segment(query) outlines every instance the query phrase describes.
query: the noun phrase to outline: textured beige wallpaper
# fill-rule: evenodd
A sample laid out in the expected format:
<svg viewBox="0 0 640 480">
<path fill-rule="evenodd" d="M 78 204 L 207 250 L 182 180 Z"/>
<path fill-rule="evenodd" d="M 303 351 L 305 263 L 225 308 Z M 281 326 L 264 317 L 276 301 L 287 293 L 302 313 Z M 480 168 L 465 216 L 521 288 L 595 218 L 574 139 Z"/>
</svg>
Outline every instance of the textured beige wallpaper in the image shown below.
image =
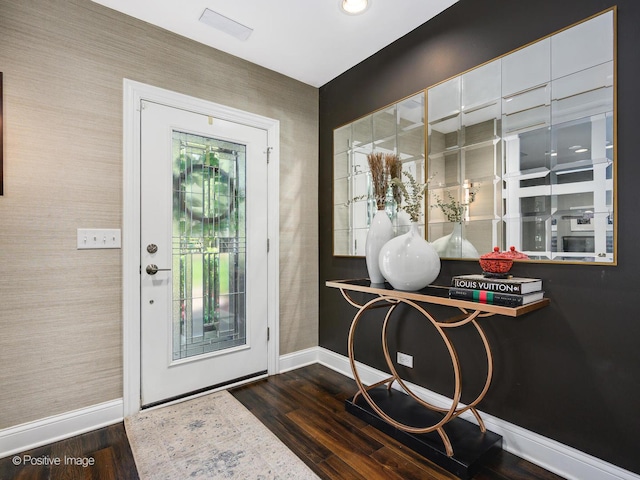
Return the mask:
<svg viewBox="0 0 640 480">
<path fill-rule="evenodd" d="M 0 429 L 122 397 L 122 267 L 120 250 L 77 251 L 76 228 L 121 228 L 122 213 L 122 81 L 127 78 L 278 119 L 281 133 L 281 236 L 280 289 L 281 293 L 280 354 L 284 354 L 318 345 L 317 206 L 318 120 L 318 93 L 317 89 L 128 17 L 86 0 L 0 0 L 0 70 L 4 72 L 5 193 L 0 202 Z"/>
</svg>

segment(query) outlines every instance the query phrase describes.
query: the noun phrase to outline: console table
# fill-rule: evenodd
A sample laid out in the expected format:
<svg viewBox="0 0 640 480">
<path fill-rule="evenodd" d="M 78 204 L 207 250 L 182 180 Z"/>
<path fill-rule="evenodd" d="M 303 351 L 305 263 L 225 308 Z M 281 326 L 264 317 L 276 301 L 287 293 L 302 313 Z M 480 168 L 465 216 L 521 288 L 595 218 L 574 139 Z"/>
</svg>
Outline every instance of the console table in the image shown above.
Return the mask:
<svg viewBox="0 0 640 480">
<path fill-rule="evenodd" d="M 546 298 L 539 301 L 515 308 L 448 298 L 448 287 L 430 286 L 416 292 L 395 290 L 388 284 L 371 284 L 368 279 L 326 281 L 326 286 L 338 289 L 347 302 L 358 309 L 351 323 L 348 340 L 348 353 L 351 367 L 358 389 L 352 400 L 347 400 L 347 408 L 387 433 L 461 477 L 467 478 L 479 457 L 495 447 L 498 442 L 501 450 L 502 440 L 500 436 L 487 431 L 483 421 L 476 408 L 489 389 L 493 372 L 493 359 L 489 343 L 477 319 L 497 315 L 516 317 L 547 306 L 550 300 Z M 444 343 L 450 356 L 454 375 L 454 393 L 449 409 L 429 403 L 414 393 L 399 375 L 390 355 L 387 343 L 387 330 L 392 313 L 402 303 L 414 309 L 432 324 Z M 382 327 L 382 345 L 385 359 L 392 376 L 366 387 L 360 378 L 354 356 L 354 336 L 359 323 L 366 312 L 379 308 L 388 308 Z M 461 369 L 456 351 L 447 334 L 447 330 L 464 326 L 470 324 L 475 328 L 484 347 L 487 361 L 487 374 L 483 388 L 477 397 L 467 405 L 460 405 L 461 391 Z M 434 305 L 452 307 L 457 315 L 444 320 L 438 320 L 427 310 Z M 419 443 L 424 441 L 427 434 L 433 435 L 436 431 L 441 441 L 440 448 L 434 448 L 432 439 L 426 439 L 430 445 L 426 453 Z M 460 448 L 462 460 L 454 459 L 454 450 L 451 439 L 451 435 L 462 440 Z M 353 299 L 353 291 L 374 295 L 372 299 L 361 303 Z M 478 426 L 457 417 L 468 411 L 474 415 Z M 418 418 L 428 424 L 415 427 L 417 410 L 426 413 Z M 395 381 L 407 395 L 400 392 L 392 393 L 391 387 Z M 427 454 L 433 450 L 440 450 L 444 444 L 444 451 L 434 456 Z M 472 450 L 478 447 L 481 451 L 469 453 L 469 442 Z M 471 436 L 469 428 L 474 428 L 475 433 Z"/>
</svg>

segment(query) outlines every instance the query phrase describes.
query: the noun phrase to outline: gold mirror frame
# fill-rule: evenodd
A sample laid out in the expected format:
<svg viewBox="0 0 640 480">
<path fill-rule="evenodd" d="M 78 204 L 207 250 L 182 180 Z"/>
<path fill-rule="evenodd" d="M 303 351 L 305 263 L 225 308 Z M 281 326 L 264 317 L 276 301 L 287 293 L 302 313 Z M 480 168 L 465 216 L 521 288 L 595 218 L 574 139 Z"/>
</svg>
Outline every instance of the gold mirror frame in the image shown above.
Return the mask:
<svg viewBox="0 0 640 480">
<path fill-rule="evenodd" d="M 430 189 L 424 210 L 427 237 L 437 248 L 442 258 L 475 258 L 497 246 L 505 250 L 512 245 L 528 254 L 532 261 L 570 263 L 616 264 L 616 55 L 616 7 L 600 13 L 431 87 L 334 130 L 334 256 L 363 256 L 368 217 L 366 199 L 358 206 L 353 200 L 358 192 L 367 194 L 366 171 L 359 171 L 357 184 L 353 169 L 362 164 L 362 153 L 367 150 L 404 154 L 399 147 L 403 133 L 398 112 L 404 101 L 424 102 L 423 125 L 424 149 L 421 154 L 414 149 L 407 156 L 409 166 L 427 152 L 427 166 L 417 178 L 430 178 Z M 395 131 L 385 130 L 380 120 L 394 111 L 397 127 Z M 447 215 L 446 203 L 462 206 L 462 217 Z M 401 215 L 395 214 L 396 233 L 402 233 Z M 412 136 L 415 144 L 419 122 L 413 121 Z M 369 135 L 363 142 L 362 131 Z"/>
</svg>

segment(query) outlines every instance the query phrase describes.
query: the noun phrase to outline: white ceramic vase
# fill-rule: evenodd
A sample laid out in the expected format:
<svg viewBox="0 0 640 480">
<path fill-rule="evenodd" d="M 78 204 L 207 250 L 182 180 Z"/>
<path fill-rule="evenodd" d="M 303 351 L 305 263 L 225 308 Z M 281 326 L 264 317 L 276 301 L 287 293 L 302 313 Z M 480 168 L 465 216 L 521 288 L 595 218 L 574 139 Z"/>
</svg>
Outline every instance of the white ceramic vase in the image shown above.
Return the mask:
<svg viewBox="0 0 640 480">
<path fill-rule="evenodd" d="M 430 243 L 425 240 L 416 223 L 412 223 L 409 232 L 394 238 L 387 242 L 382 248 L 379 255 L 379 263 L 382 274 L 395 289 L 411 291 L 420 290 L 433 282 L 439 274 L 441 266 L 440 259 L 436 251 Z"/>
<path fill-rule="evenodd" d="M 393 238 L 394 235 L 392 223 L 385 210 L 377 210 L 372 220 L 366 237 L 365 252 L 366 263 L 370 281 L 375 284 L 384 283 L 386 279 L 380 271 L 378 259 L 380 251 L 383 245 Z"/>
<path fill-rule="evenodd" d="M 431 243 L 441 258 L 479 258 L 480 255 L 471 242 L 464 238 L 461 223 L 455 223 L 452 233 L 439 238 Z"/>
</svg>

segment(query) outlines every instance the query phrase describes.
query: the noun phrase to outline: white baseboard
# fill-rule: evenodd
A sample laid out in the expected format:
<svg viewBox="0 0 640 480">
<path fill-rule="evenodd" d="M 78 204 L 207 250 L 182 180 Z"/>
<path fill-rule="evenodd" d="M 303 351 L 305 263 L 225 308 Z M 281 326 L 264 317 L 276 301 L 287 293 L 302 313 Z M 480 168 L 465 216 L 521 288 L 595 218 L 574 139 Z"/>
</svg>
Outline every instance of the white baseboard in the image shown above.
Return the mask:
<svg viewBox="0 0 640 480">
<path fill-rule="evenodd" d="M 51 443 L 117 423 L 123 420 L 123 399 L 118 399 L 85 408 L 0 430 L 0 458 L 6 457 Z"/>
<path fill-rule="evenodd" d="M 505 450 L 570 480 L 596 479 L 601 480 L 640 480 L 640 476 L 580 451 L 485 413 L 479 412 L 488 430 L 503 436 L 503 446 Z M 286 371 L 305 366 L 317 362 L 349 378 L 353 376 L 348 358 L 326 349 L 318 347 L 297 352 L 281 357 L 281 365 L 286 366 Z M 451 400 L 425 388 L 405 382 L 420 397 L 433 404 L 449 408 Z M 364 384 L 371 384 L 388 377 L 388 374 L 357 362 L 359 376 Z M 466 420 L 476 423 L 474 416 L 468 412 L 460 416 Z"/>
<path fill-rule="evenodd" d="M 320 350 L 325 350 L 318 347 L 313 347 L 308 349 L 302 350 L 288 354 L 281 355 L 279 359 L 279 373 L 284 373 L 288 371 L 296 369 L 313 364 L 319 363 L 319 358 Z"/>
<path fill-rule="evenodd" d="M 112 401 L 77 410 L 0 430 L 0 458 L 6 457 L 107 426 L 122 421 L 124 408 L 123 399 L 118 399 Z M 286 371 L 318 362 L 318 347 L 281 356 L 279 360 L 280 366 L 280 373 Z"/>
</svg>

